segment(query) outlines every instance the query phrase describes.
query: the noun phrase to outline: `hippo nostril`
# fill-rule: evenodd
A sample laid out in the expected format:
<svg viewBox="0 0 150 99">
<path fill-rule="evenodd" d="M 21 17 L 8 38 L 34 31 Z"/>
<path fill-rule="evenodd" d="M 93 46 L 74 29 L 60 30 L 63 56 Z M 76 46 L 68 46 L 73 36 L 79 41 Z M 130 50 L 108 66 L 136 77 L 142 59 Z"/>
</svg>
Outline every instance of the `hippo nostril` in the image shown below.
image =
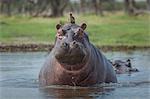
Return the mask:
<svg viewBox="0 0 150 99">
<path fill-rule="evenodd" d="M 63 43 L 64 47 L 65 46 L 69 45 L 67 43 Z"/>
<path fill-rule="evenodd" d="M 79 46 L 79 45 L 75 43 L 74 46 L 76 48 L 80 47 Z"/>
<path fill-rule="evenodd" d="M 63 47 L 67 48 L 68 46 L 69 45 L 65 42 L 63 42 L 62 44 L 62 48 Z"/>
<path fill-rule="evenodd" d="M 78 43 L 75 41 L 73 41 L 72 44 L 71 44 L 73 48 L 75 48 L 79 47 Z"/>
<path fill-rule="evenodd" d="M 75 40 L 73 43 L 74 44 L 76 44 Z"/>
</svg>

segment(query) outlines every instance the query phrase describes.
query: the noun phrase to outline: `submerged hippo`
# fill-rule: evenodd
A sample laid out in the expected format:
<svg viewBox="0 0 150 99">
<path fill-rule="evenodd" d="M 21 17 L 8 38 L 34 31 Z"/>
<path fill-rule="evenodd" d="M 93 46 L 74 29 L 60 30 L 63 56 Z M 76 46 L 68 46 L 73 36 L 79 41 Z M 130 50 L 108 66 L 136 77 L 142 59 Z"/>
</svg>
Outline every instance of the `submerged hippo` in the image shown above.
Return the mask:
<svg viewBox="0 0 150 99">
<path fill-rule="evenodd" d="M 120 74 L 132 72 L 138 72 L 139 70 L 135 68 L 133 68 L 131 64 L 131 60 L 129 59 L 125 61 L 120 60 L 116 60 L 113 62 L 112 63 L 117 74 Z"/>
<path fill-rule="evenodd" d="M 57 24 L 56 27 L 57 31 L 55 43 L 54 47 L 50 53 L 45 63 L 40 72 L 39 77 L 39 81 L 42 86 L 53 85 L 61 85 L 80 86 L 88 86 L 100 83 L 116 83 L 117 81 L 115 72 L 113 69 L 112 65 L 100 51 L 94 46 L 89 42 L 89 39 L 87 33 L 86 34 L 84 30 L 85 30 L 87 26 L 84 22 L 81 26 L 75 24 L 75 19 L 73 18 L 71 14 L 71 22 L 62 26 L 63 25 Z"/>
</svg>

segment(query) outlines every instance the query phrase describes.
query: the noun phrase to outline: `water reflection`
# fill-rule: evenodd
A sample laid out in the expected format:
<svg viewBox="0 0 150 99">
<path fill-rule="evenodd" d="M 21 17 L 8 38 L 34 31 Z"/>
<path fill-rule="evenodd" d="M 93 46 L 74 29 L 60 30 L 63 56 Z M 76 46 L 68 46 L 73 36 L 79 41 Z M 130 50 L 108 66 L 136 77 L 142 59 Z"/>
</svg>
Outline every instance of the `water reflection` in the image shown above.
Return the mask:
<svg viewBox="0 0 150 99">
<path fill-rule="evenodd" d="M 45 97 L 52 99 L 54 98 L 59 99 L 70 98 L 68 99 L 73 98 L 81 98 L 90 99 L 94 99 L 102 95 L 106 95 L 110 92 L 116 89 L 112 87 L 72 87 L 64 86 L 58 87 L 54 86 L 56 87 L 52 86 L 54 87 L 43 88 L 42 87 L 40 91 L 42 91 L 43 92 Z"/>
</svg>

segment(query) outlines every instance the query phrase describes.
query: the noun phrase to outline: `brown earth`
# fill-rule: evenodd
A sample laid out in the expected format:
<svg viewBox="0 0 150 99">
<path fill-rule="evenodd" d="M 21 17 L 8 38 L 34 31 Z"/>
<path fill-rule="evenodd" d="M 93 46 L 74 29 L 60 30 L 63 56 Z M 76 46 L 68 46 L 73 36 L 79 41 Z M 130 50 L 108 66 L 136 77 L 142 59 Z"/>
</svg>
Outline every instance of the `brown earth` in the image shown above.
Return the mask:
<svg viewBox="0 0 150 99">
<path fill-rule="evenodd" d="M 9 45 L 7 44 L 1 44 L 0 47 L 0 52 L 27 52 L 42 51 L 50 51 L 53 47 L 53 45 L 47 44 L 18 44 L 20 45 L 14 44 Z M 105 45 L 107 46 L 96 46 L 99 48 L 104 51 L 114 51 L 123 50 L 123 51 L 139 49 L 140 50 L 146 49 L 150 49 L 150 46 L 131 46 L 121 45 L 113 46 L 109 46 Z"/>
</svg>

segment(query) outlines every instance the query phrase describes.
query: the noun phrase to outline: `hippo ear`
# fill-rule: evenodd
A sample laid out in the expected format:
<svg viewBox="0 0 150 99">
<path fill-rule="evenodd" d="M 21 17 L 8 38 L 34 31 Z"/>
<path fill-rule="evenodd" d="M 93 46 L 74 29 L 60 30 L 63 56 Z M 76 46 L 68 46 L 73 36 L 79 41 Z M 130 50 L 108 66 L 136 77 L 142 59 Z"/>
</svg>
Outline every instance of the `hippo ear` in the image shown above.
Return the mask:
<svg viewBox="0 0 150 99">
<path fill-rule="evenodd" d="M 83 25 L 79 26 L 84 30 L 86 29 L 87 25 L 84 23 L 81 24 Z"/>
<path fill-rule="evenodd" d="M 61 24 L 57 24 L 56 27 L 57 30 L 61 28 Z"/>
</svg>

